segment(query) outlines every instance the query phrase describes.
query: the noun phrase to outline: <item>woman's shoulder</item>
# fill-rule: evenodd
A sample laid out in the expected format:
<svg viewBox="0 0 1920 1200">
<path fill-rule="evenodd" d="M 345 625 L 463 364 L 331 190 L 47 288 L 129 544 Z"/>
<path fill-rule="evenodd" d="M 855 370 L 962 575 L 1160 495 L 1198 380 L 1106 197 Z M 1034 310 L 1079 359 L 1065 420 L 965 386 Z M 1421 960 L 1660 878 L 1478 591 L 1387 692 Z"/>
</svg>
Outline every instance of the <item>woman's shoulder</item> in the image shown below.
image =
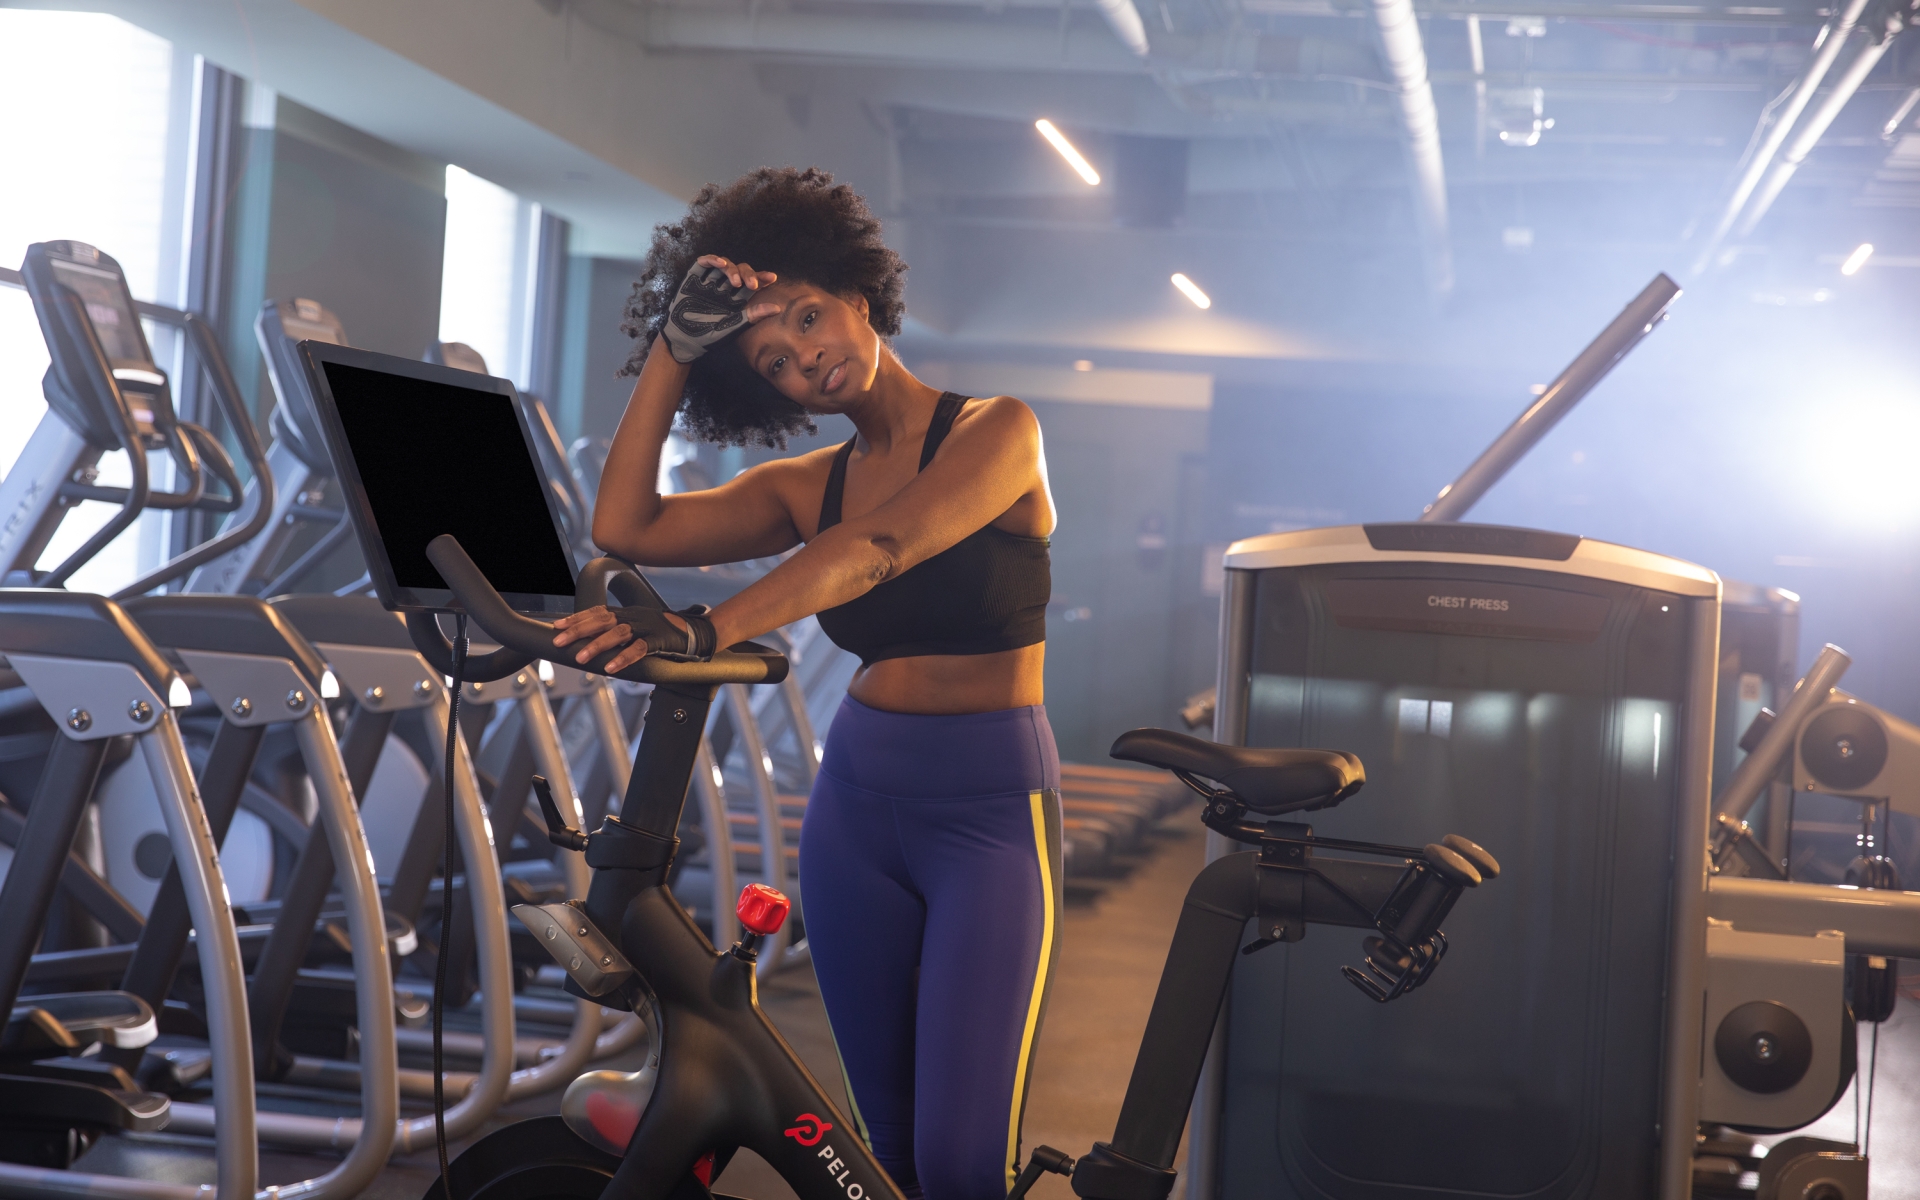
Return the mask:
<svg viewBox="0 0 1920 1200">
<path fill-rule="evenodd" d="M 1023 400 L 1007 395 L 969 399 L 954 420 L 953 429 L 956 433 L 964 429 L 975 430 L 995 436 L 1019 435 L 1038 432 L 1038 420 L 1032 409 Z"/>
<path fill-rule="evenodd" d="M 769 460 L 749 469 L 748 474 L 757 476 L 756 483 L 784 495 L 810 493 L 817 499 L 829 476 L 834 458 L 841 446 L 836 443 L 799 454 Z"/>
</svg>

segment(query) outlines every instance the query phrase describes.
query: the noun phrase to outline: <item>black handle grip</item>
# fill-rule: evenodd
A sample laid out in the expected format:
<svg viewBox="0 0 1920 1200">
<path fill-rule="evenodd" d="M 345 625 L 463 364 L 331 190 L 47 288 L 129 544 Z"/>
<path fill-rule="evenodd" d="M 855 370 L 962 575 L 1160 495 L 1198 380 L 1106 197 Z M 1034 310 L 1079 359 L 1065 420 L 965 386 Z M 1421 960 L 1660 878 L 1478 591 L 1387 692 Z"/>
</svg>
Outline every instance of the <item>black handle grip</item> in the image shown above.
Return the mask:
<svg viewBox="0 0 1920 1200">
<path fill-rule="evenodd" d="M 668 608 L 667 603 L 646 579 L 630 564 L 612 557 L 602 556 L 589 561 L 581 570 L 576 586 L 576 610 L 605 605 L 609 607 L 642 606 L 664 611 Z"/>
<path fill-rule="evenodd" d="M 428 543 L 426 556 L 478 626 L 506 650 L 636 682 L 682 684 L 777 683 L 785 678 L 789 667 L 784 655 L 749 641 L 719 652 L 708 662 L 679 662 L 652 654 L 619 672 L 608 673 L 604 666 L 618 651 L 602 654 L 585 665 L 574 662 L 571 651 L 553 645 L 554 627 L 512 610 L 452 535 L 443 534 Z M 599 576 L 605 588 L 611 572 Z M 469 660 L 469 678 L 474 669 Z"/>
</svg>

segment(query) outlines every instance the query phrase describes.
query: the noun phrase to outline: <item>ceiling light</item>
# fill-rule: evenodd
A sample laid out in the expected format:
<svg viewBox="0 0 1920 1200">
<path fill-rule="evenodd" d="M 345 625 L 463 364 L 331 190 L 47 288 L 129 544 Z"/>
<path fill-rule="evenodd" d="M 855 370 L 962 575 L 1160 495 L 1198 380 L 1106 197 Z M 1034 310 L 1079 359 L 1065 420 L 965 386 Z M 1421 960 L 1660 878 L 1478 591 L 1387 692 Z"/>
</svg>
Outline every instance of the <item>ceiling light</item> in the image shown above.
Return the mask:
<svg viewBox="0 0 1920 1200">
<path fill-rule="evenodd" d="M 1841 273 L 1845 276 L 1851 276 L 1857 273 L 1874 253 L 1874 246 L 1870 243 L 1862 243 L 1847 257 L 1841 267 Z"/>
<path fill-rule="evenodd" d="M 1043 118 L 1035 121 L 1035 128 L 1072 167 L 1089 186 L 1097 186 L 1100 182 L 1100 175 L 1063 134 L 1048 120 Z"/>
<path fill-rule="evenodd" d="M 1171 281 L 1190 301 L 1203 310 L 1211 307 L 1210 297 L 1203 291 L 1185 274 L 1176 272 L 1171 277 Z"/>
</svg>

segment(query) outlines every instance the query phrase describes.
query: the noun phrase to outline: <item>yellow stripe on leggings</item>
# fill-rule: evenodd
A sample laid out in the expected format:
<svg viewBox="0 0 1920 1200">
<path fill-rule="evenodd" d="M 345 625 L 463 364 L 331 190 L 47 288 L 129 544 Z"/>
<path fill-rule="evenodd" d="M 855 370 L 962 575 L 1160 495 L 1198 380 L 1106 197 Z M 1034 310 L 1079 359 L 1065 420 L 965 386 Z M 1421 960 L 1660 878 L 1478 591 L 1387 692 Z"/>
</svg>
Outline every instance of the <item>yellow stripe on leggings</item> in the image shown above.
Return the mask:
<svg viewBox="0 0 1920 1200">
<path fill-rule="evenodd" d="M 1030 808 L 1043 901 L 1043 929 L 1017 1065 L 1010 1107 L 1006 1160 L 1007 1164 L 1007 1184 L 1010 1189 L 1016 1177 L 1020 1128 L 1032 1051 L 1044 1005 L 1055 930 L 1055 884 L 1047 834 L 1043 791 L 1030 792 Z"/>
<path fill-rule="evenodd" d="M 872 1140 L 867 1126 L 861 1113 L 858 1101 L 841 1055 L 829 1021 L 829 1032 L 840 1068 L 849 1109 L 856 1128 L 855 1132 L 871 1151 Z"/>
</svg>

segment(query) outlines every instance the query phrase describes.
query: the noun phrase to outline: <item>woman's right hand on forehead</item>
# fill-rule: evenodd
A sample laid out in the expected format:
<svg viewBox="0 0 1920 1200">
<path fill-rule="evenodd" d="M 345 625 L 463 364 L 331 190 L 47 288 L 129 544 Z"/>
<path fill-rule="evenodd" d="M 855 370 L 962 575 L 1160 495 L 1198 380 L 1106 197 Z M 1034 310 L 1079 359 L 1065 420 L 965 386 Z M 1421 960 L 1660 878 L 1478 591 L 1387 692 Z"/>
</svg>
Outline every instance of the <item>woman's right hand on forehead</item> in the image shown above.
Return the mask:
<svg viewBox="0 0 1920 1200">
<path fill-rule="evenodd" d="M 761 288 L 777 281 L 776 273 L 755 271 L 749 264 L 734 262 L 718 255 L 705 255 L 696 260 L 673 298 L 662 333 L 676 362 L 689 364 L 745 326 L 781 311 L 782 305 L 773 301 L 754 301 L 753 296 Z"/>
</svg>

